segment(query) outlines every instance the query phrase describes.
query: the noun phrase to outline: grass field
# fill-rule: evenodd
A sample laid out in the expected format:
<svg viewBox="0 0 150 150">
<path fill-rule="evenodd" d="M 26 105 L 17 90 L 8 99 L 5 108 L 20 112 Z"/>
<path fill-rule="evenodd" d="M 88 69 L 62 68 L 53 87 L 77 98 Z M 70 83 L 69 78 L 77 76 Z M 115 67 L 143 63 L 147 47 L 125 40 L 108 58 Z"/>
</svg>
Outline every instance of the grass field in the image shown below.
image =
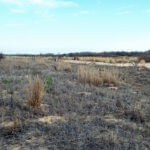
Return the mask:
<svg viewBox="0 0 150 150">
<path fill-rule="evenodd" d="M 77 149 L 95 150 L 104 149 L 116 149 L 125 150 L 130 149 L 135 150 L 150 150 L 150 70 L 144 67 L 139 70 L 137 67 L 125 67 L 101 66 L 94 64 L 87 65 L 85 64 L 72 64 L 59 59 L 58 63 L 53 57 L 38 57 L 32 58 L 26 57 L 16 57 L 10 56 L 0 61 L 0 149 L 4 150 L 29 149 L 41 149 L 45 150 L 50 149 L 64 149 L 68 150 Z M 125 62 L 136 60 L 136 57 L 129 60 L 124 58 Z M 119 60 L 114 60 L 115 62 L 119 62 Z M 88 61 L 92 61 L 90 58 Z"/>
</svg>

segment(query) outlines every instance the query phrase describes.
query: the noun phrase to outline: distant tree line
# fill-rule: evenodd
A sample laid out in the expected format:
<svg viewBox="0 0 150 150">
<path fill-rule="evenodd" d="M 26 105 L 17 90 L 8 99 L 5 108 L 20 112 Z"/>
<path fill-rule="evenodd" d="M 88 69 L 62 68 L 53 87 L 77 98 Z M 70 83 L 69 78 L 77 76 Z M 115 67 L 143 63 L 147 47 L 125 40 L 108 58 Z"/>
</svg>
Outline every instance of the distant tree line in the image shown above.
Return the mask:
<svg viewBox="0 0 150 150">
<path fill-rule="evenodd" d="M 119 51 L 115 52 L 98 52 L 100 53 L 92 52 L 81 52 L 75 53 L 59 54 L 48 53 L 46 54 L 37 54 L 39 55 L 31 54 L 15 54 L 11 55 L 7 54 L 6 56 L 15 56 L 30 57 L 36 57 L 34 56 L 38 57 L 36 56 L 43 57 L 50 57 L 48 56 L 58 57 L 60 58 L 65 56 L 68 57 L 75 57 L 73 58 L 77 60 L 78 57 L 100 57 L 98 56 L 105 57 L 116 57 L 123 56 L 134 57 L 138 57 L 140 61 L 141 59 L 142 61 L 142 59 L 146 61 L 146 62 L 150 62 L 150 50 L 147 51 L 143 52 L 127 52 L 123 51 L 119 52 L 121 51 L 117 52 Z M 2 54 L 0 54 L 0 59 L 4 57 L 4 55 Z"/>
</svg>

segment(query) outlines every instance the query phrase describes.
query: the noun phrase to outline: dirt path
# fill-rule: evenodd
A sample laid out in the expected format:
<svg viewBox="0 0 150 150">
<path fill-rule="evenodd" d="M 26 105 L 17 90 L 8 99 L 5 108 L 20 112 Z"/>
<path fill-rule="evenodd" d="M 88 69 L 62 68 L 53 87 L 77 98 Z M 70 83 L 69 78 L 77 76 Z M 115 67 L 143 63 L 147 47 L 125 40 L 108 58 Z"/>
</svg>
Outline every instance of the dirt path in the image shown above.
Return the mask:
<svg viewBox="0 0 150 150">
<path fill-rule="evenodd" d="M 95 62 L 87 61 L 83 61 L 69 60 L 65 60 L 65 62 L 67 62 L 77 64 L 91 64 L 102 65 L 113 66 L 126 67 L 133 66 L 133 64 L 129 63 L 121 63 L 113 64 L 101 62 Z M 143 66 L 147 68 L 150 68 L 150 63 L 145 63 L 147 64 L 142 65 L 144 64 L 137 64 L 137 66 L 141 66 L 142 67 Z"/>
</svg>

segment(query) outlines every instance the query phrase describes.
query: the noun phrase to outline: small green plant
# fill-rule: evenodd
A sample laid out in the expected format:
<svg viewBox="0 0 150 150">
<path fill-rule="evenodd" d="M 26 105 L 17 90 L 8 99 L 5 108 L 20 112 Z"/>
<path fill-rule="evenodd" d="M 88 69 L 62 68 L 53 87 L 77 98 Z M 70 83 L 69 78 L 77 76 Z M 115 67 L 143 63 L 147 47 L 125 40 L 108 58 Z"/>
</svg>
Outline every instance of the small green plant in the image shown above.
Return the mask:
<svg viewBox="0 0 150 150">
<path fill-rule="evenodd" d="M 50 76 L 44 81 L 44 85 L 45 91 L 49 93 L 52 89 L 51 84 L 52 86 L 53 81 L 51 76 Z"/>
</svg>

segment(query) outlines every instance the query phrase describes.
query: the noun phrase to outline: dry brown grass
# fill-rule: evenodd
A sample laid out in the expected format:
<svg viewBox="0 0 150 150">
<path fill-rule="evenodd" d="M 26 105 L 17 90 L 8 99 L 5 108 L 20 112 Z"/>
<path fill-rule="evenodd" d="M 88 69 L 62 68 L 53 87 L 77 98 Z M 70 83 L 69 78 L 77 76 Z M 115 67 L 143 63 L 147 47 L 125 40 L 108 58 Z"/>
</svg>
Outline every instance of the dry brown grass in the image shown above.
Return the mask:
<svg viewBox="0 0 150 150">
<path fill-rule="evenodd" d="M 72 68 L 70 63 L 62 61 L 58 61 L 56 65 L 56 70 L 59 71 L 66 71 L 70 72 Z"/>
<path fill-rule="evenodd" d="M 47 60 L 49 58 L 45 57 L 36 57 L 35 61 L 36 61 L 38 65 L 45 67 L 48 67 Z"/>
<path fill-rule="evenodd" d="M 44 90 L 41 79 L 39 77 L 35 77 L 33 81 L 32 80 L 30 81 L 29 96 L 28 101 L 28 105 L 34 107 L 40 107 L 41 104 L 44 91 Z"/>
<path fill-rule="evenodd" d="M 142 61 L 141 59 L 139 63 L 142 65 L 145 65 L 146 61 L 142 59 Z"/>
<path fill-rule="evenodd" d="M 109 84 L 115 84 L 119 83 L 120 79 L 119 78 L 119 71 L 116 69 L 105 69 L 101 72 L 99 72 L 99 70 L 93 67 L 85 66 L 80 66 L 78 69 L 78 75 L 77 73 L 78 79 L 79 82 L 92 84 L 98 86 L 98 85 Z"/>
<path fill-rule="evenodd" d="M 78 69 L 78 78 L 79 82 L 93 84 L 93 85 L 97 85 L 101 84 L 101 81 L 99 71 L 93 67 L 84 66 L 80 66 Z"/>
<path fill-rule="evenodd" d="M 104 71 L 102 71 L 100 77 L 101 75 L 102 84 L 106 84 L 104 83 L 108 84 L 106 83 L 111 84 L 116 84 L 120 82 L 119 72 L 118 69 L 111 68 L 113 69 L 104 69 Z"/>
</svg>

